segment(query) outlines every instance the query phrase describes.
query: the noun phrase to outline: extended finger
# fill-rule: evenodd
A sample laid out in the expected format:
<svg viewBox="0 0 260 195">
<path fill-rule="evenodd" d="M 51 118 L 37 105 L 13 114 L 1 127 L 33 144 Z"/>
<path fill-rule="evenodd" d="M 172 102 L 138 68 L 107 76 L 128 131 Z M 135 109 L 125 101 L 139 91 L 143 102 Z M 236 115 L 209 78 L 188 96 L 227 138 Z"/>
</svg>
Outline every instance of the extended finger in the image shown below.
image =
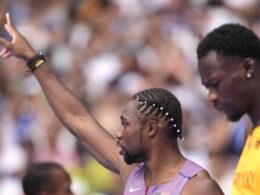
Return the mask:
<svg viewBox="0 0 260 195">
<path fill-rule="evenodd" d="M 5 53 L 2 57 L 5 59 L 8 58 L 12 56 L 12 53 L 10 52 Z"/>
<path fill-rule="evenodd" d="M 11 20 L 10 14 L 8 13 L 6 13 L 6 19 L 7 23 L 5 24 L 5 28 L 11 36 L 16 36 L 14 35 L 18 32 L 17 31 L 13 24 Z"/>
<path fill-rule="evenodd" d="M 6 53 L 9 51 L 5 48 L 0 51 L 0 55 L 1 57 Z"/>
<path fill-rule="evenodd" d="M 7 32 L 12 36 L 13 36 L 11 31 L 9 25 L 5 24 L 4 26 Z"/>
<path fill-rule="evenodd" d="M 9 42 L 5 39 L 0 37 L 0 45 L 1 45 L 6 48 L 8 48 L 10 44 L 10 42 Z"/>
</svg>

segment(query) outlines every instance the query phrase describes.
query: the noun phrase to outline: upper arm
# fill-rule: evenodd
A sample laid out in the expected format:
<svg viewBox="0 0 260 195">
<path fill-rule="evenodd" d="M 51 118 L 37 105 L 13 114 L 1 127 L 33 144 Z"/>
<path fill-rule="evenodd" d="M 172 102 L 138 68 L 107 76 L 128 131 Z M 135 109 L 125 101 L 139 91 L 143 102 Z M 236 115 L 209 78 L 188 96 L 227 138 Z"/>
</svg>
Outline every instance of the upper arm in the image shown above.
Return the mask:
<svg viewBox="0 0 260 195">
<path fill-rule="evenodd" d="M 182 195 L 191 195 L 189 194 L 196 195 L 208 194 L 213 195 L 224 195 L 223 191 L 221 189 L 217 183 L 212 179 L 206 171 L 203 171 L 196 176 L 194 177 L 190 180 L 189 181 L 185 187 L 182 193 Z"/>
</svg>

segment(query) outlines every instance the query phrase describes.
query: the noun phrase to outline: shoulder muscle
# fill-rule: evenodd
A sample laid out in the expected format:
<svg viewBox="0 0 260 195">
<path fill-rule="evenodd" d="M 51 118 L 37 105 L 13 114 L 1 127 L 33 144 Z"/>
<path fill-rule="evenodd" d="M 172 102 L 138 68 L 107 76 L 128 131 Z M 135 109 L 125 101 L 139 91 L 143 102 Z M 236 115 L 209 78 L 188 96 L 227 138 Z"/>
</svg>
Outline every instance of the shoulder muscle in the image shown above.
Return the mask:
<svg viewBox="0 0 260 195">
<path fill-rule="evenodd" d="M 209 174 L 205 171 L 203 171 L 191 179 L 189 180 L 182 193 L 182 195 L 191 195 L 189 194 L 198 195 L 204 194 L 219 195 L 224 195 L 224 194 L 219 186 L 216 182 L 216 181 L 211 178 Z"/>
</svg>

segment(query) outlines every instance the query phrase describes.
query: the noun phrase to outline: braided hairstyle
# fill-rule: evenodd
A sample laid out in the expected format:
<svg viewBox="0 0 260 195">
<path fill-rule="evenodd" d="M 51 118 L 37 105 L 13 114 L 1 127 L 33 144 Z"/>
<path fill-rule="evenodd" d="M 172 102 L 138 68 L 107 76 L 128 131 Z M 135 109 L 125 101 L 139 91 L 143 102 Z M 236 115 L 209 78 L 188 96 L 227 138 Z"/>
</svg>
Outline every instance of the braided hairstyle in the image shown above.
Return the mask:
<svg viewBox="0 0 260 195">
<path fill-rule="evenodd" d="M 182 119 L 183 121 L 182 114 L 181 105 L 177 98 L 170 92 L 167 90 L 160 88 L 150 88 L 152 89 L 147 89 L 137 93 L 132 97 L 138 102 L 138 106 L 137 108 L 143 116 L 148 117 L 146 116 L 151 116 L 160 118 L 164 119 L 167 124 L 167 126 L 169 129 L 168 134 L 170 138 L 182 138 L 181 132 L 182 128 Z"/>
</svg>

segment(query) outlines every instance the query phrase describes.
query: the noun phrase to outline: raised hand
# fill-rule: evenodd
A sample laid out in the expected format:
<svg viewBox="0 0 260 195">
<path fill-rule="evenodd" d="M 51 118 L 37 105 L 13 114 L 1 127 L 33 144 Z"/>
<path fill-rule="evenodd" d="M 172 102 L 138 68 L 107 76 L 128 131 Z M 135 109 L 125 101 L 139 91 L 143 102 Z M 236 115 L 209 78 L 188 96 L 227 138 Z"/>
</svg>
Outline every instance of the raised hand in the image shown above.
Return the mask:
<svg viewBox="0 0 260 195">
<path fill-rule="evenodd" d="M 26 61 L 26 62 L 34 56 L 36 52 L 34 51 L 32 47 L 28 42 L 25 37 L 22 36 L 17 30 L 12 23 L 9 13 L 6 13 L 6 23 L 4 26 L 6 30 L 12 38 L 11 42 L 1 37 L 0 38 L 0 46 L 1 44 L 4 48 L 0 51 L 0 57 L 5 59 L 10 57 L 13 55 L 18 58 L 20 58 Z"/>
</svg>

